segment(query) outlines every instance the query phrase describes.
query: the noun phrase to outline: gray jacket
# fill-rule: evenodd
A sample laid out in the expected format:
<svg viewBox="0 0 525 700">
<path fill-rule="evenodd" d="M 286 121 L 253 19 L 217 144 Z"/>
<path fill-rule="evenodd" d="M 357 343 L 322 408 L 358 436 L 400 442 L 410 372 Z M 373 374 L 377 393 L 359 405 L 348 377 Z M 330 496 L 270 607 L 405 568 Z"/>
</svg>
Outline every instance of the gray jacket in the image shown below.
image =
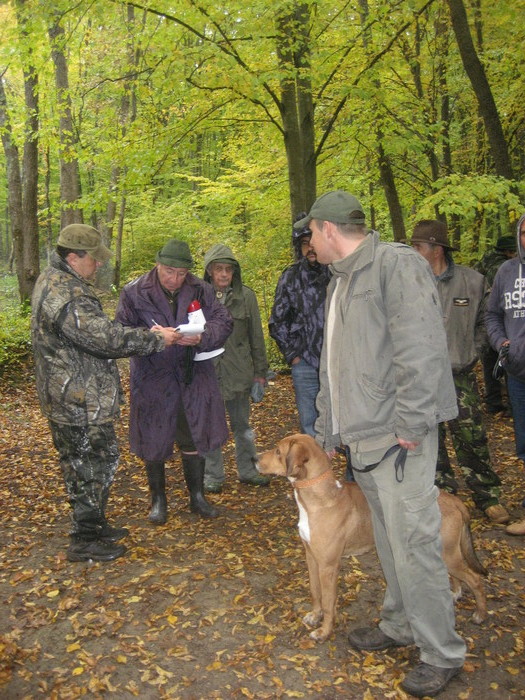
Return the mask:
<svg viewBox="0 0 525 700">
<path fill-rule="evenodd" d="M 447 269 L 441 276 L 436 277 L 436 281 L 443 312 L 449 354 L 453 372 L 457 373 L 470 370 L 487 347 L 488 341 L 484 321 L 484 314 L 488 291 L 488 287 L 485 277 L 478 272 L 470 268 L 456 264 L 449 256 Z"/>
<path fill-rule="evenodd" d="M 333 277 L 329 285 L 326 310 L 327 320 L 332 298 L 338 285 L 335 324 L 331 338 L 329 359 L 326 336 L 321 358 L 320 379 L 321 388 L 317 400 L 319 416 L 315 426 L 318 441 L 327 449 L 343 444 L 394 434 L 406 440 L 419 441 L 440 422 L 457 417 L 457 405 L 439 299 L 431 270 L 424 258 L 408 246 L 380 242 L 378 233 L 372 231 L 352 254 L 332 265 Z M 339 429 L 335 435 L 333 427 L 338 418 Z M 333 415 L 333 406 L 338 407 L 338 417 Z M 328 377 L 328 362 L 330 362 L 331 386 Z"/>
</svg>

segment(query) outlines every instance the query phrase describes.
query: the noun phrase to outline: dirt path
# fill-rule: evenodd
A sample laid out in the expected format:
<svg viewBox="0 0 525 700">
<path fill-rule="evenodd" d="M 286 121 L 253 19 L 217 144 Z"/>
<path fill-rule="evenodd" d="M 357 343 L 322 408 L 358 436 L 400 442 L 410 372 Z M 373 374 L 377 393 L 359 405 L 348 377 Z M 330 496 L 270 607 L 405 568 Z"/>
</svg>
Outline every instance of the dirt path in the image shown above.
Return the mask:
<svg viewBox="0 0 525 700">
<path fill-rule="evenodd" d="M 341 575 L 338 626 L 326 644 L 313 643 L 301 621 L 309 606 L 306 566 L 296 527 L 297 514 L 287 481 L 274 479 L 269 488 L 256 489 L 239 484 L 234 473 L 231 443 L 227 448 L 229 471 L 224 494 L 211 497 L 223 514 L 215 521 L 203 521 L 189 513 L 178 459 L 171 462 L 168 469 L 170 517 L 166 525 L 156 529 L 146 521 L 148 495 L 140 461 L 129 454 L 126 440 L 127 412 L 118 426 L 123 456 L 110 501 L 109 517 L 131 529 L 128 555 L 110 564 L 70 564 L 66 560 L 68 509 L 47 427 L 37 408 L 31 376 L 24 387 L 4 387 L 0 393 L 0 497 L 2 505 L 2 565 L 0 571 L 0 698 L 39 698 L 183 698 L 398 698 L 407 697 L 397 686 L 416 657 L 414 648 L 365 655 L 349 650 L 345 631 L 351 626 L 377 619 L 383 588 L 381 572 L 374 554 L 346 561 Z M 478 553 L 490 572 L 487 584 L 490 616 L 481 627 L 470 622 L 475 602 L 469 594 L 457 605 L 457 627 L 468 643 L 469 654 L 465 669 L 440 698 L 506 699 L 525 697 L 524 649 L 525 559 L 523 538 L 509 538 L 501 527 L 491 526 L 472 508 L 474 535 Z M 290 377 L 280 375 L 253 414 L 259 448 L 266 449 L 297 428 Z M 510 420 L 488 418 L 494 460 L 504 481 L 505 501 L 515 517 L 523 517 L 524 473 L 514 456 Z"/>
</svg>

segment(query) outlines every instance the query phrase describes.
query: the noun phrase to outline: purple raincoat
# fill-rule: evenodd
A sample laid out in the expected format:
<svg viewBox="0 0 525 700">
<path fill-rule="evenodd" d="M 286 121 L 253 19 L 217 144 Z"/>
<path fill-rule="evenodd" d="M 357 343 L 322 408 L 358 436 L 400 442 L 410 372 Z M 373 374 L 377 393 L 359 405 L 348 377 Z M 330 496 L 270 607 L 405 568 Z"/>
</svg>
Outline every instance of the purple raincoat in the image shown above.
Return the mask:
<svg viewBox="0 0 525 700">
<path fill-rule="evenodd" d="M 221 446 L 228 436 L 224 405 L 212 360 L 194 362 L 191 358 L 195 352 L 212 350 L 222 347 L 233 328 L 233 322 L 227 309 L 217 301 L 211 285 L 189 272 L 179 292 L 177 318 L 173 316 L 172 308 L 161 287 L 156 270 L 152 270 L 125 286 L 121 293 L 115 319 L 126 326 L 150 328 L 154 323 L 164 326 L 175 327 L 188 321 L 187 309 L 191 301 L 199 299 L 206 321 L 206 328 L 199 346 L 189 349 L 191 353 L 188 363 L 188 348 L 175 345 L 153 355 L 131 358 L 130 448 L 132 452 L 145 461 L 164 461 L 172 456 L 177 415 L 182 402 L 196 449 L 202 455 Z M 193 375 L 192 382 L 186 385 L 188 368 Z"/>
</svg>

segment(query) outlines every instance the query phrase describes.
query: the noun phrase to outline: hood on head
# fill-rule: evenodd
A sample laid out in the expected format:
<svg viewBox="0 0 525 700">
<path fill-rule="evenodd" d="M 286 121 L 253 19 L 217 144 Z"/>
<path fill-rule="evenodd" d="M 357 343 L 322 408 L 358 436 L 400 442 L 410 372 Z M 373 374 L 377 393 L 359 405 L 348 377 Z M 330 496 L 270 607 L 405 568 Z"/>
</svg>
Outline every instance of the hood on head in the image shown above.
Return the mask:
<svg viewBox="0 0 525 700">
<path fill-rule="evenodd" d="M 229 247 L 223 244 L 215 244 L 204 254 L 204 270 L 203 279 L 211 284 L 211 279 L 207 269 L 211 262 L 223 262 L 231 264 L 234 266 L 232 285 L 233 287 L 237 283 L 242 284 L 240 267 L 238 261 Z"/>
</svg>

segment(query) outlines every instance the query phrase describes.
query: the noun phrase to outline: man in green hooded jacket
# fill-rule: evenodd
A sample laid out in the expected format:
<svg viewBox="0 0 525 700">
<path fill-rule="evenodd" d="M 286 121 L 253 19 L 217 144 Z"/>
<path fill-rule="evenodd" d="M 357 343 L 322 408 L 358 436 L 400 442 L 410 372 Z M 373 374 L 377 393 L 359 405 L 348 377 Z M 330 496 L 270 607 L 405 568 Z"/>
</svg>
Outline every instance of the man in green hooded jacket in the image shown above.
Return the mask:
<svg viewBox="0 0 525 700">
<path fill-rule="evenodd" d="M 224 352 L 215 358 L 215 367 L 234 439 L 237 468 L 241 483 L 257 486 L 263 486 L 269 484 L 269 478 L 258 473 L 255 467 L 256 453 L 253 431 L 250 426 L 250 396 L 253 402 L 261 401 L 264 393 L 268 363 L 259 309 L 255 292 L 242 283 L 240 266 L 229 246 L 218 244 L 211 247 L 205 255 L 204 262 L 205 268 L 204 279 L 213 285 L 218 300 L 229 310 L 234 322 L 233 331 L 225 343 Z M 224 463 L 221 448 L 206 454 L 205 477 L 205 490 L 217 493 L 221 491 L 225 478 Z"/>
</svg>

